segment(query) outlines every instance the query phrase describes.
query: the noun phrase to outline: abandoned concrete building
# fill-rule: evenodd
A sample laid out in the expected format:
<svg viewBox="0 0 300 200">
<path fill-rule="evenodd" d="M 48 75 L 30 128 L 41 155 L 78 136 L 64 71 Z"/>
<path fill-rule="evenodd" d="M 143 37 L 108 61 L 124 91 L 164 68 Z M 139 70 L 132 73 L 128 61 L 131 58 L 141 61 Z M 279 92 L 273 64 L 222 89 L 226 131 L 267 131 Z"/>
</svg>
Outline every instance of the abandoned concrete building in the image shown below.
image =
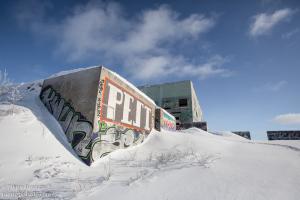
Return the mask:
<svg viewBox="0 0 300 200">
<path fill-rule="evenodd" d="M 173 82 L 154 85 L 148 85 L 137 87 L 156 102 L 156 104 L 166 110 L 173 115 L 176 119 L 176 125 L 177 129 L 188 128 L 193 126 L 207 130 L 206 124 L 203 120 L 203 115 L 193 84 L 189 79 L 185 81 Z"/>
</svg>

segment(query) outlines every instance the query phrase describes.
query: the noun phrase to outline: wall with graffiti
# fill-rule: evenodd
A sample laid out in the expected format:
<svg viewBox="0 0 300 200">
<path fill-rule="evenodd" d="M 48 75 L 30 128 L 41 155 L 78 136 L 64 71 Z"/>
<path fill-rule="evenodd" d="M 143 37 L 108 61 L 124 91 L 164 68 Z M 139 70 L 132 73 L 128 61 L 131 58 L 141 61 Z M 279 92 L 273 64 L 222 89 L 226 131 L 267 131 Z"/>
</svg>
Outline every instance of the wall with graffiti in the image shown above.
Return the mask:
<svg viewBox="0 0 300 200">
<path fill-rule="evenodd" d="M 68 102 L 58 93 L 51 86 L 47 86 L 41 91 L 40 98 L 47 108 L 52 115 L 57 119 L 66 135 L 68 140 L 79 157 L 89 165 L 89 154 L 90 150 L 89 146 L 91 142 L 91 137 L 93 128 L 91 122 L 87 120 L 81 113 L 76 111 L 69 102 Z"/>
<path fill-rule="evenodd" d="M 111 71 L 103 67 L 95 67 L 97 68 L 88 69 L 73 73 L 45 80 L 40 95 L 40 99 L 49 111 L 57 120 L 61 126 L 74 150 L 83 161 L 89 165 L 95 160 L 100 158 L 117 149 L 126 148 L 141 143 L 150 132 L 154 125 L 154 120 L 155 104 L 135 87 L 118 75 Z"/>
<path fill-rule="evenodd" d="M 169 113 L 165 110 L 161 108 L 156 108 L 155 113 L 155 129 L 159 131 L 161 131 L 161 129 L 170 130 L 176 130 L 176 120 L 174 116 Z"/>
<path fill-rule="evenodd" d="M 96 107 L 95 124 L 93 137 L 92 156 L 92 160 L 98 159 L 117 149 L 129 147 L 143 142 L 154 126 L 155 103 L 136 88 L 112 72 L 104 68 L 101 72 L 101 77 L 99 83 Z"/>
</svg>

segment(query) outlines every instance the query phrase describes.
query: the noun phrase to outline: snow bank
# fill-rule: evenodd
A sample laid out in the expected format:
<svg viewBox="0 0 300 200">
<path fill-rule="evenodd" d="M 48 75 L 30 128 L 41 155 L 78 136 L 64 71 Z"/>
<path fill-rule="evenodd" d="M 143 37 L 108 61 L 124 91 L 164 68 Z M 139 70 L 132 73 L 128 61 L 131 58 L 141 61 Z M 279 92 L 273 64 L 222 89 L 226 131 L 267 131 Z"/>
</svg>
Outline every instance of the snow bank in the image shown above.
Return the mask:
<svg viewBox="0 0 300 200">
<path fill-rule="evenodd" d="M 260 142 L 246 140 L 241 137 L 228 133 L 213 134 L 194 128 L 178 132 L 165 131 L 159 132 L 153 130 L 145 142 L 132 148 L 117 150 L 106 157 L 96 162 L 90 167 L 86 166 L 77 156 L 68 142 L 58 123 L 42 104 L 38 98 L 40 82 L 22 85 L 23 100 L 15 108 L 14 114 L 10 113 L 11 105 L 0 105 L 0 128 L 1 132 L 0 149 L 0 199 L 16 199 L 20 197 L 31 199 L 124 199 L 163 200 L 170 199 L 174 200 L 189 199 L 219 199 L 223 200 L 242 199 L 270 199 L 275 200 L 280 199 L 299 200 L 300 190 L 300 141 Z"/>
</svg>

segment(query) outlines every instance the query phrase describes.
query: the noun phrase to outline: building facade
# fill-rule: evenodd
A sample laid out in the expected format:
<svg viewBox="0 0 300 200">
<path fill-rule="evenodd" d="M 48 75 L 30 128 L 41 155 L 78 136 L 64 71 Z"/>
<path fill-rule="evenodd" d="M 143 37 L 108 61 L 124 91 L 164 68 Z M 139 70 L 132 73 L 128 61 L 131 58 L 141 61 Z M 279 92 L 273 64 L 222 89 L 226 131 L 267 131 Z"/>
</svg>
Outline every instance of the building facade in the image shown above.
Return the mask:
<svg viewBox="0 0 300 200">
<path fill-rule="evenodd" d="M 173 115 L 176 119 L 177 129 L 181 127 L 193 126 L 193 123 L 198 122 L 203 122 L 203 115 L 193 84 L 190 80 L 186 80 L 188 81 L 184 81 L 168 83 L 153 85 L 140 86 L 138 88 L 155 101 L 156 105 L 161 107 Z"/>
</svg>

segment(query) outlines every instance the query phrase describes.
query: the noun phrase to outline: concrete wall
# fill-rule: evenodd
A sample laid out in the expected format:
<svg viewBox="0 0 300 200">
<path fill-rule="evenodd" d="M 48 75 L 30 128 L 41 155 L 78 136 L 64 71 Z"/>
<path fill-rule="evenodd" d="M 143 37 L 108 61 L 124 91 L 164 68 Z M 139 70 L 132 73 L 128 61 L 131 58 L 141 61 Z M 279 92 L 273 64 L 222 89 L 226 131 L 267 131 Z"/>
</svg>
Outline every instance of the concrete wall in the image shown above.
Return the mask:
<svg viewBox="0 0 300 200">
<path fill-rule="evenodd" d="M 155 126 L 156 130 L 161 131 L 161 129 L 170 130 L 174 131 L 175 129 L 176 131 L 176 120 L 174 116 L 169 113 L 165 110 L 161 108 L 156 108 L 155 113 Z"/>
<path fill-rule="evenodd" d="M 154 102 L 123 78 L 109 70 L 103 67 L 96 67 L 48 79 L 44 81 L 41 93 L 40 98 L 47 108 L 59 122 L 74 150 L 83 161 L 89 165 L 95 160 L 103 156 L 116 149 L 128 147 L 142 142 L 152 129 L 154 125 L 154 118 L 155 106 Z"/>
<path fill-rule="evenodd" d="M 100 67 L 96 68 L 93 68 L 82 71 L 72 73 L 52 78 L 46 79 L 43 84 L 42 89 L 43 91 L 47 87 L 52 88 L 56 93 L 61 95 L 61 96 L 66 102 L 70 103 L 75 110 L 80 112 L 88 121 L 92 122 L 94 117 L 96 98 L 99 78 L 100 76 Z"/>
<path fill-rule="evenodd" d="M 40 98 L 49 111 L 57 120 L 61 126 L 74 150 L 85 163 L 90 164 L 90 153 L 91 151 L 90 146 L 92 142 L 93 124 L 94 119 L 96 98 L 99 78 L 100 76 L 100 67 L 89 69 L 82 71 L 47 79 L 44 81 L 40 95 Z"/>
<path fill-rule="evenodd" d="M 155 103 L 148 98 L 136 88 L 114 73 L 104 68 L 103 68 L 101 72 L 98 91 L 94 124 L 94 130 L 92 150 L 91 159 L 95 160 L 106 155 L 113 150 L 121 148 L 126 148 L 141 143 L 150 132 L 154 126 Z"/>
</svg>

